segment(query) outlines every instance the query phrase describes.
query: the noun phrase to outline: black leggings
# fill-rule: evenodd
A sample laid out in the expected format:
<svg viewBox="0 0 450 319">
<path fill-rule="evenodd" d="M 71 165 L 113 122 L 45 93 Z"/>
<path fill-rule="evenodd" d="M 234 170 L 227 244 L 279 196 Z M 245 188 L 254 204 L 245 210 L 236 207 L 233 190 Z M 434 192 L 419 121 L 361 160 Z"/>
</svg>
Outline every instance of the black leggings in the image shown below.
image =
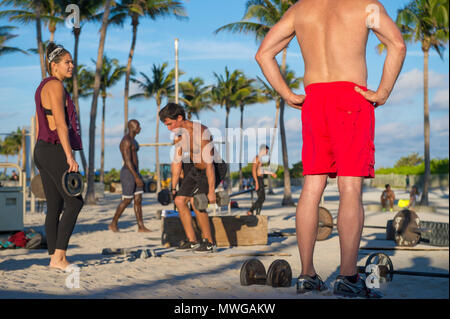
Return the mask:
<svg viewBox="0 0 450 319">
<path fill-rule="evenodd" d="M 249 211 L 253 214 L 254 210 L 256 210 L 256 214 L 259 215 L 262 208 L 263 204 L 265 200 L 264 177 L 263 179 L 263 176 L 259 176 L 257 177 L 258 181 L 258 183 L 259 189 L 258 187 L 257 194 L 258 198 L 257 199 L 253 204 Z"/>
<path fill-rule="evenodd" d="M 82 196 L 73 197 L 66 195 L 62 189 L 62 174 L 69 168 L 64 150 L 60 144 L 55 144 L 49 143 L 39 140 L 36 145 L 34 152 L 34 161 L 40 173 L 47 203 L 47 212 L 45 222 L 45 228 L 49 255 L 53 255 L 56 249 L 67 250 L 68 244 L 74 228 L 78 215 L 84 204 Z M 64 213 L 60 216 L 64 209 Z"/>
</svg>

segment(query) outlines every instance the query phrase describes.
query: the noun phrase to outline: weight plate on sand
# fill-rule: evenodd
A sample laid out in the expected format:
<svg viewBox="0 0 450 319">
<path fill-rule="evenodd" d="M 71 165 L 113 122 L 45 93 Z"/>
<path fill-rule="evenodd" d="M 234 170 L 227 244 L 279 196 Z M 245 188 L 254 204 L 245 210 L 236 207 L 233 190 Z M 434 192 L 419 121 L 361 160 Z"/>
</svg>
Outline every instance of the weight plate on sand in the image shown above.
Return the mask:
<svg viewBox="0 0 450 319">
<path fill-rule="evenodd" d="M 317 236 L 317 241 L 321 241 L 326 239 L 331 235 L 333 228 L 333 219 L 331 214 L 327 209 L 323 207 L 319 207 L 319 224 Z"/>
<path fill-rule="evenodd" d="M 380 283 L 383 283 L 387 281 L 392 281 L 393 277 L 394 268 L 391 260 L 386 254 L 382 253 L 375 253 L 370 255 L 366 261 L 366 269 L 369 264 L 374 264 L 379 267 Z M 367 276 L 371 274 L 367 273 L 366 273 Z"/>
<path fill-rule="evenodd" d="M 419 230 L 420 221 L 417 215 L 414 211 L 408 210 L 402 210 L 396 214 L 393 220 L 393 224 L 395 231 L 395 241 L 398 246 L 406 246 L 411 247 L 417 245 L 420 239 L 420 228 Z"/>
<path fill-rule="evenodd" d="M 274 287 L 290 287 L 292 282 L 292 272 L 291 268 L 289 264 L 286 260 L 278 259 L 273 262 L 269 267 L 267 274 L 267 285 Z"/>
<path fill-rule="evenodd" d="M 240 282 L 242 286 L 247 286 L 255 284 L 264 285 L 266 284 L 266 273 L 265 268 L 261 261 L 255 258 L 246 261 L 241 268 L 240 277 Z"/>
</svg>

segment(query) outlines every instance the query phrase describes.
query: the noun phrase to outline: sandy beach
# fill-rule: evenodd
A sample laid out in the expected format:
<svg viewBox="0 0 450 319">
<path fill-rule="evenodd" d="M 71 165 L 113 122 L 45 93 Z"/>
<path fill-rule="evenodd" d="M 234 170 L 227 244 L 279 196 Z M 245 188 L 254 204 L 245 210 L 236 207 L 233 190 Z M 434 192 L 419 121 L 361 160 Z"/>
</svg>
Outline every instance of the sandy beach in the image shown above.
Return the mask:
<svg viewBox="0 0 450 319">
<path fill-rule="evenodd" d="M 69 261 L 79 266 L 79 287 L 68 288 L 67 282 L 69 273 L 48 269 L 49 258 L 46 250 L 9 249 L 0 251 L 0 298 L 93 298 L 208 299 L 222 298 L 227 299 L 283 299 L 336 298 L 332 293 L 296 295 L 295 280 L 300 272 L 300 260 L 295 236 L 279 237 L 269 237 L 268 244 L 263 246 L 242 246 L 230 248 L 220 248 L 213 254 L 178 253 L 161 245 L 161 222 L 156 215 L 157 209 L 168 209 L 156 202 L 156 194 L 144 193 L 143 212 L 146 226 L 151 229 L 151 233 L 138 233 L 132 205 L 126 209 L 119 222 L 120 233 L 111 232 L 108 227 L 120 198 L 119 194 L 106 193 L 103 201 L 96 206 L 85 206 L 81 212 L 68 249 Z M 249 258 L 244 256 L 230 257 L 229 255 L 255 252 L 286 253 L 290 256 L 268 256 L 258 257 L 264 264 L 267 270 L 271 262 L 280 258 L 287 260 L 292 267 L 293 275 L 292 287 L 287 288 L 274 288 L 267 286 L 241 286 L 239 280 L 240 269 L 244 261 Z M 386 298 L 404 299 L 415 298 L 449 298 L 449 282 L 447 278 L 412 277 L 397 275 L 392 282 L 382 284 L 380 290 Z M 449 273 L 449 250 L 433 251 L 417 251 L 387 250 L 386 254 L 392 259 L 395 269 L 429 272 Z M 332 234 L 326 241 L 317 242 L 315 250 L 315 266 L 319 274 L 331 289 L 339 271 L 339 239 L 335 227 Z M 275 194 L 267 197 L 262 213 L 268 216 L 269 233 L 273 231 L 295 231 L 295 208 L 281 206 L 283 188 L 275 188 Z M 435 213 L 419 213 L 420 220 L 449 222 L 449 188 L 431 190 L 429 203 L 437 208 Z M 144 259 L 137 259 L 123 255 L 107 256 L 101 254 L 104 248 L 154 249 L 164 256 Z M 395 247 L 394 241 L 385 241 L 385 229 L 364 228 L 361 247 Z M 387 219 L 392 219 L 396 212 L 366 211 L 365 225 L 386 226 Z M 336 223 L 339 196 L 335 185 L 327 185 L 324 205 L 332 214 Z M 37 231 L 44 232 L 45 213 L 27 213 L 24 217 L 25 229 L 32 228 Z M 366 187 L 363 198 L 366 205 L 378 203 L 381 189 Z M 244 214 L 251 203 L 249 193 L 236 198 L 241 208 L 232 210 L 233 214 Z M 368 255 L 376 251 L 360 249 L 358 265 L 364 265 Z M 409 197 L 404 190 L 394 190 L 398 199 Z M 292 197 L 297 201 L 301 189 L 295 186 Z M 414 248 L 436 248 L 422 243 Z"/>
</svg>

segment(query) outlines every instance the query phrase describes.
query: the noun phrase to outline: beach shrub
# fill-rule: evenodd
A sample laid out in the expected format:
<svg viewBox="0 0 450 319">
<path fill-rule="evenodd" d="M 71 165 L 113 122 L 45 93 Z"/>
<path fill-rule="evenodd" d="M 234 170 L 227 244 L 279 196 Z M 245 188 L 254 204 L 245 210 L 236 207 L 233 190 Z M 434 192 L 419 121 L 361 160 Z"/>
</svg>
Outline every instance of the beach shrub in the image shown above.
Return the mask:
<svg viewBox="0 0 450 319">
<path fill-rule="evenodd" d="M 387 174 L 410 175 L 423 175 L 425 172 L 425 166 L 424 162 L 423 162 L 415 166 L 399 166 L 391 168 L 380 168 L 376 170 L 376 174 Z M 430 163 L 431 174 L 449 174 L 449 159 L 447 158 L 445 159 L 432 159 Z"/>
<path fill-rule="evenodd" d="M 107 184 L 111 184 L 111 182 L 120 182 L 120 171 L 118 171 L 114 168 L 113 167 L 110 171 L 106 172 L 105 171 L 104 179 L 104 183 Z"/>
</svg>

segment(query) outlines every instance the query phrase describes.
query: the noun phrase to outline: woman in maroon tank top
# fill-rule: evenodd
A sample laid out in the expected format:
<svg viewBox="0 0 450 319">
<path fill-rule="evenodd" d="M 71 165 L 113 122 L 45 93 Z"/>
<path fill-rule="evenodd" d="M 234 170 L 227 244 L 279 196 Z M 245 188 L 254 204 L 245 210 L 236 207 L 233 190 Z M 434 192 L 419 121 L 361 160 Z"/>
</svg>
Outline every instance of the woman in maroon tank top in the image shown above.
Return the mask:
<svg viewBox="0 0 450 319">
<path fill-rule="evenodd" d="M 61 46 L 58 46 L 51 42 L 47 48 L 47 70 L 50 76 L 43 80 L 35 92 L 37 132 L 37 141 L 34 153 L 34 159 L 41 176 L 47 203 L 47 213 L 45 221 L 45 226 L 50 263 L 49 267 L 65 270 L 70 264 L 66 257 L 66 252 L 78 215 L 84 204 L 82 196 L 74 197 L 68 196 L 62 189 L 62 177 L 65 172 L 78 171 L 78 165 L 73 155 L 73 150 L 81 150 L 82 146 L 78 122 L 74 106 L 69 94 L 64 88 L 63 80 L 72 76 L 73 64 L 70 53 Z"/>
</svg>

